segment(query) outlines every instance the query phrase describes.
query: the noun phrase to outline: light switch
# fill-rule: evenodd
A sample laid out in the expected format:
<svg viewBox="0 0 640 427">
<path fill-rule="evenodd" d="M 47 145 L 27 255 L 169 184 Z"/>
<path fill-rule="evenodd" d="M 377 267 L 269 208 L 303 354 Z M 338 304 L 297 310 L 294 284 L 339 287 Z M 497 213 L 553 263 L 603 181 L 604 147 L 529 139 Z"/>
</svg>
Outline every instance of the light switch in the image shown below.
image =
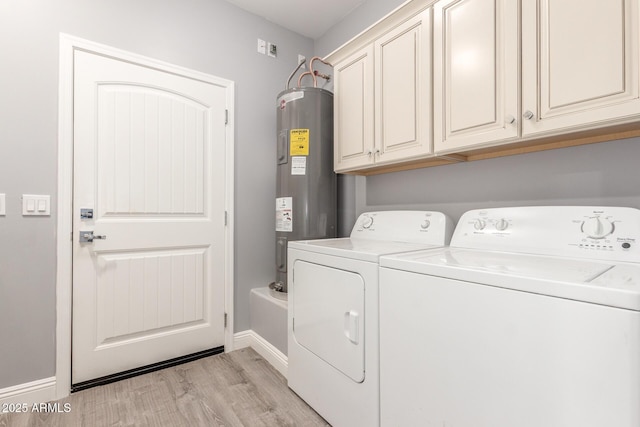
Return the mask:
<svg viewBox="0 0 640 427">
<path fill-rule="evenodd" d="M 0 216 L 6 216 L 6 196 L 3 192 L 1 195 L 0 193 Z"/>
<path fill-rule="evenodd" d="M 26 194 L 22 196 L 22 205 L 23 207 L 22 212 L 23 216 L 50 216 L 50 195 L 26 195 Z"/>
</svg>

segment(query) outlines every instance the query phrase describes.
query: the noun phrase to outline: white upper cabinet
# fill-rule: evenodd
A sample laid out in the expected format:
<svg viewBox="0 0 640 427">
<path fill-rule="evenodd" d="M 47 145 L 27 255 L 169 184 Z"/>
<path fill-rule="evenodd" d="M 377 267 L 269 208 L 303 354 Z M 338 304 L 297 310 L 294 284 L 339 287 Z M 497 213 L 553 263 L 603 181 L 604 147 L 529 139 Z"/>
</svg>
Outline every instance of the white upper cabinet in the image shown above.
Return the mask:
<svg viewBox="0 0 640 427">
<path fill-rule="evenodd" d="M 369 45 L 351 55 L 334 66 L 334 165 L 336 172 L 366 166 L 373 163 L 374 123 L 373 45 Z"/>
<path fill-rule="evenodd" d="M 431 124 L 431 10 L 427 9 L 382 34 L 364 47 L 334 64 L 334 151 L 336 172 L 347 172 L 379 165 L 428 156 L 432 153 Z"/>
<path fill-rule="evenodd" d="M 431 106 L 432 102 L 431 91 L 431 10 L 428 9 L 380 38 L 374 43 L 375 71 L 375 159 L 378 164 L 432 154 L 431 123 Z"/>
<path fill-rule="evenodd" d="M 636 120 L 640 110 L 638 87 L 640 78 L 638 64 L 639 53 L 638 16 L 638 0 L 522 0 L 522 44 L 523 114 L 522 133 L 524 137 L 540 134 L 564 132 L 604 126 L 611 123 Z"/>
<path fill-rule="evenodd" d="M 463 147 L 469 147 L 518 138 L 518 92 L 519 86 L 518 51 L 519 33 L 518 2 L 513 0 L 441 0 L 434 5 L 434 143 L 436 152 L 454 151 Z"/>
<path fill-rule="evenodd" d="M 580 144 L 617 138 L 622 131 L 640 134 L 640 0 L 411 0 L 328 56 L 334 64 L 335 140 L 335 171 L 373 173 L 490 157 Z"/>
</svg>

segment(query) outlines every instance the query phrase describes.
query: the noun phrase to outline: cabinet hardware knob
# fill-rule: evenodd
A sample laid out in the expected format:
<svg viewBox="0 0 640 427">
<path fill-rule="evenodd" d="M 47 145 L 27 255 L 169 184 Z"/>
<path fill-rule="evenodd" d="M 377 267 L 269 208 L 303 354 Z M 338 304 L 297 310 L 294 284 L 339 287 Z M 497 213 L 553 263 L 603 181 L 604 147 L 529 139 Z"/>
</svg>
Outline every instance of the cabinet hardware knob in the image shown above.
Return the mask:
<svg viewBox="0 0 640 427">
<path fill-rule="evenodd" d="M 523 117 L 527 120 L 530 120 L 534 117 L 534 113 L 529 110 L 528 110 L 523 113 Z"/>
</svg>

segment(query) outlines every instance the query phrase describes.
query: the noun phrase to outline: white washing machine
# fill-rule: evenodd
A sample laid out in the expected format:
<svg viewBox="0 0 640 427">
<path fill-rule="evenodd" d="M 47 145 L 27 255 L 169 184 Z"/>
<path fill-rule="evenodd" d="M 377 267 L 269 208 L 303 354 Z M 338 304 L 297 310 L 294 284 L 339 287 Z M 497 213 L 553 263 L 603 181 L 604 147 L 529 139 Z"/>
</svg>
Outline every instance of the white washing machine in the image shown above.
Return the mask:
<svg viewBox="0 0 640 427">
<path fill-rule="evenodd" d="M 449 248 L 380 258 L 381 425 L 386 426 L 523 427 L 640 427 L 640 211 L 632 208 L 599 207 L 530 207 L 476 210 L 465 213 L 457 225 Z"/>
<path fill-rule="evenodd" d="M 380 255 L 440 247 L 448 243 L 453 230 L 452 221 L 442 213 L 419 211 L 384 211 L 361 214 L 348 238 L 288 242 L 288 257 L 289 309 L 288 314 L 288 385 L 333 426 L 379 426 L 378 302 L 378 260 Z"/>
</svg>

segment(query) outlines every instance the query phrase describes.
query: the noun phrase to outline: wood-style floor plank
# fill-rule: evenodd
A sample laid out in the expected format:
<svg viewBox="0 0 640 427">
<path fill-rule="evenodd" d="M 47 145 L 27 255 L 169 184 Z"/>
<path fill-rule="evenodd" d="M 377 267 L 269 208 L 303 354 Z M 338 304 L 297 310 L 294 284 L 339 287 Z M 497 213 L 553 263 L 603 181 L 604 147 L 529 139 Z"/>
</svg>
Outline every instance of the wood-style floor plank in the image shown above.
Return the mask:
<svg viewBox="0 0 640 427">
<path fill-rule="evenodd" d="M 229 353 L 217 355 L 110 384 L 78 392 L 57 402 L 61 410 L 66 402 L 72 406 L 69 413 L 44 413 L 0 414 L 0 427 L 47 427 L 156 426 L 187 427 L 212 426 L 226 427 L 239 426 L 264 427 L 279 426 L 329 426 L 319 415 L 287 387 L 286 379 L 251 348 L 246 348 Z"/>
</svg>

